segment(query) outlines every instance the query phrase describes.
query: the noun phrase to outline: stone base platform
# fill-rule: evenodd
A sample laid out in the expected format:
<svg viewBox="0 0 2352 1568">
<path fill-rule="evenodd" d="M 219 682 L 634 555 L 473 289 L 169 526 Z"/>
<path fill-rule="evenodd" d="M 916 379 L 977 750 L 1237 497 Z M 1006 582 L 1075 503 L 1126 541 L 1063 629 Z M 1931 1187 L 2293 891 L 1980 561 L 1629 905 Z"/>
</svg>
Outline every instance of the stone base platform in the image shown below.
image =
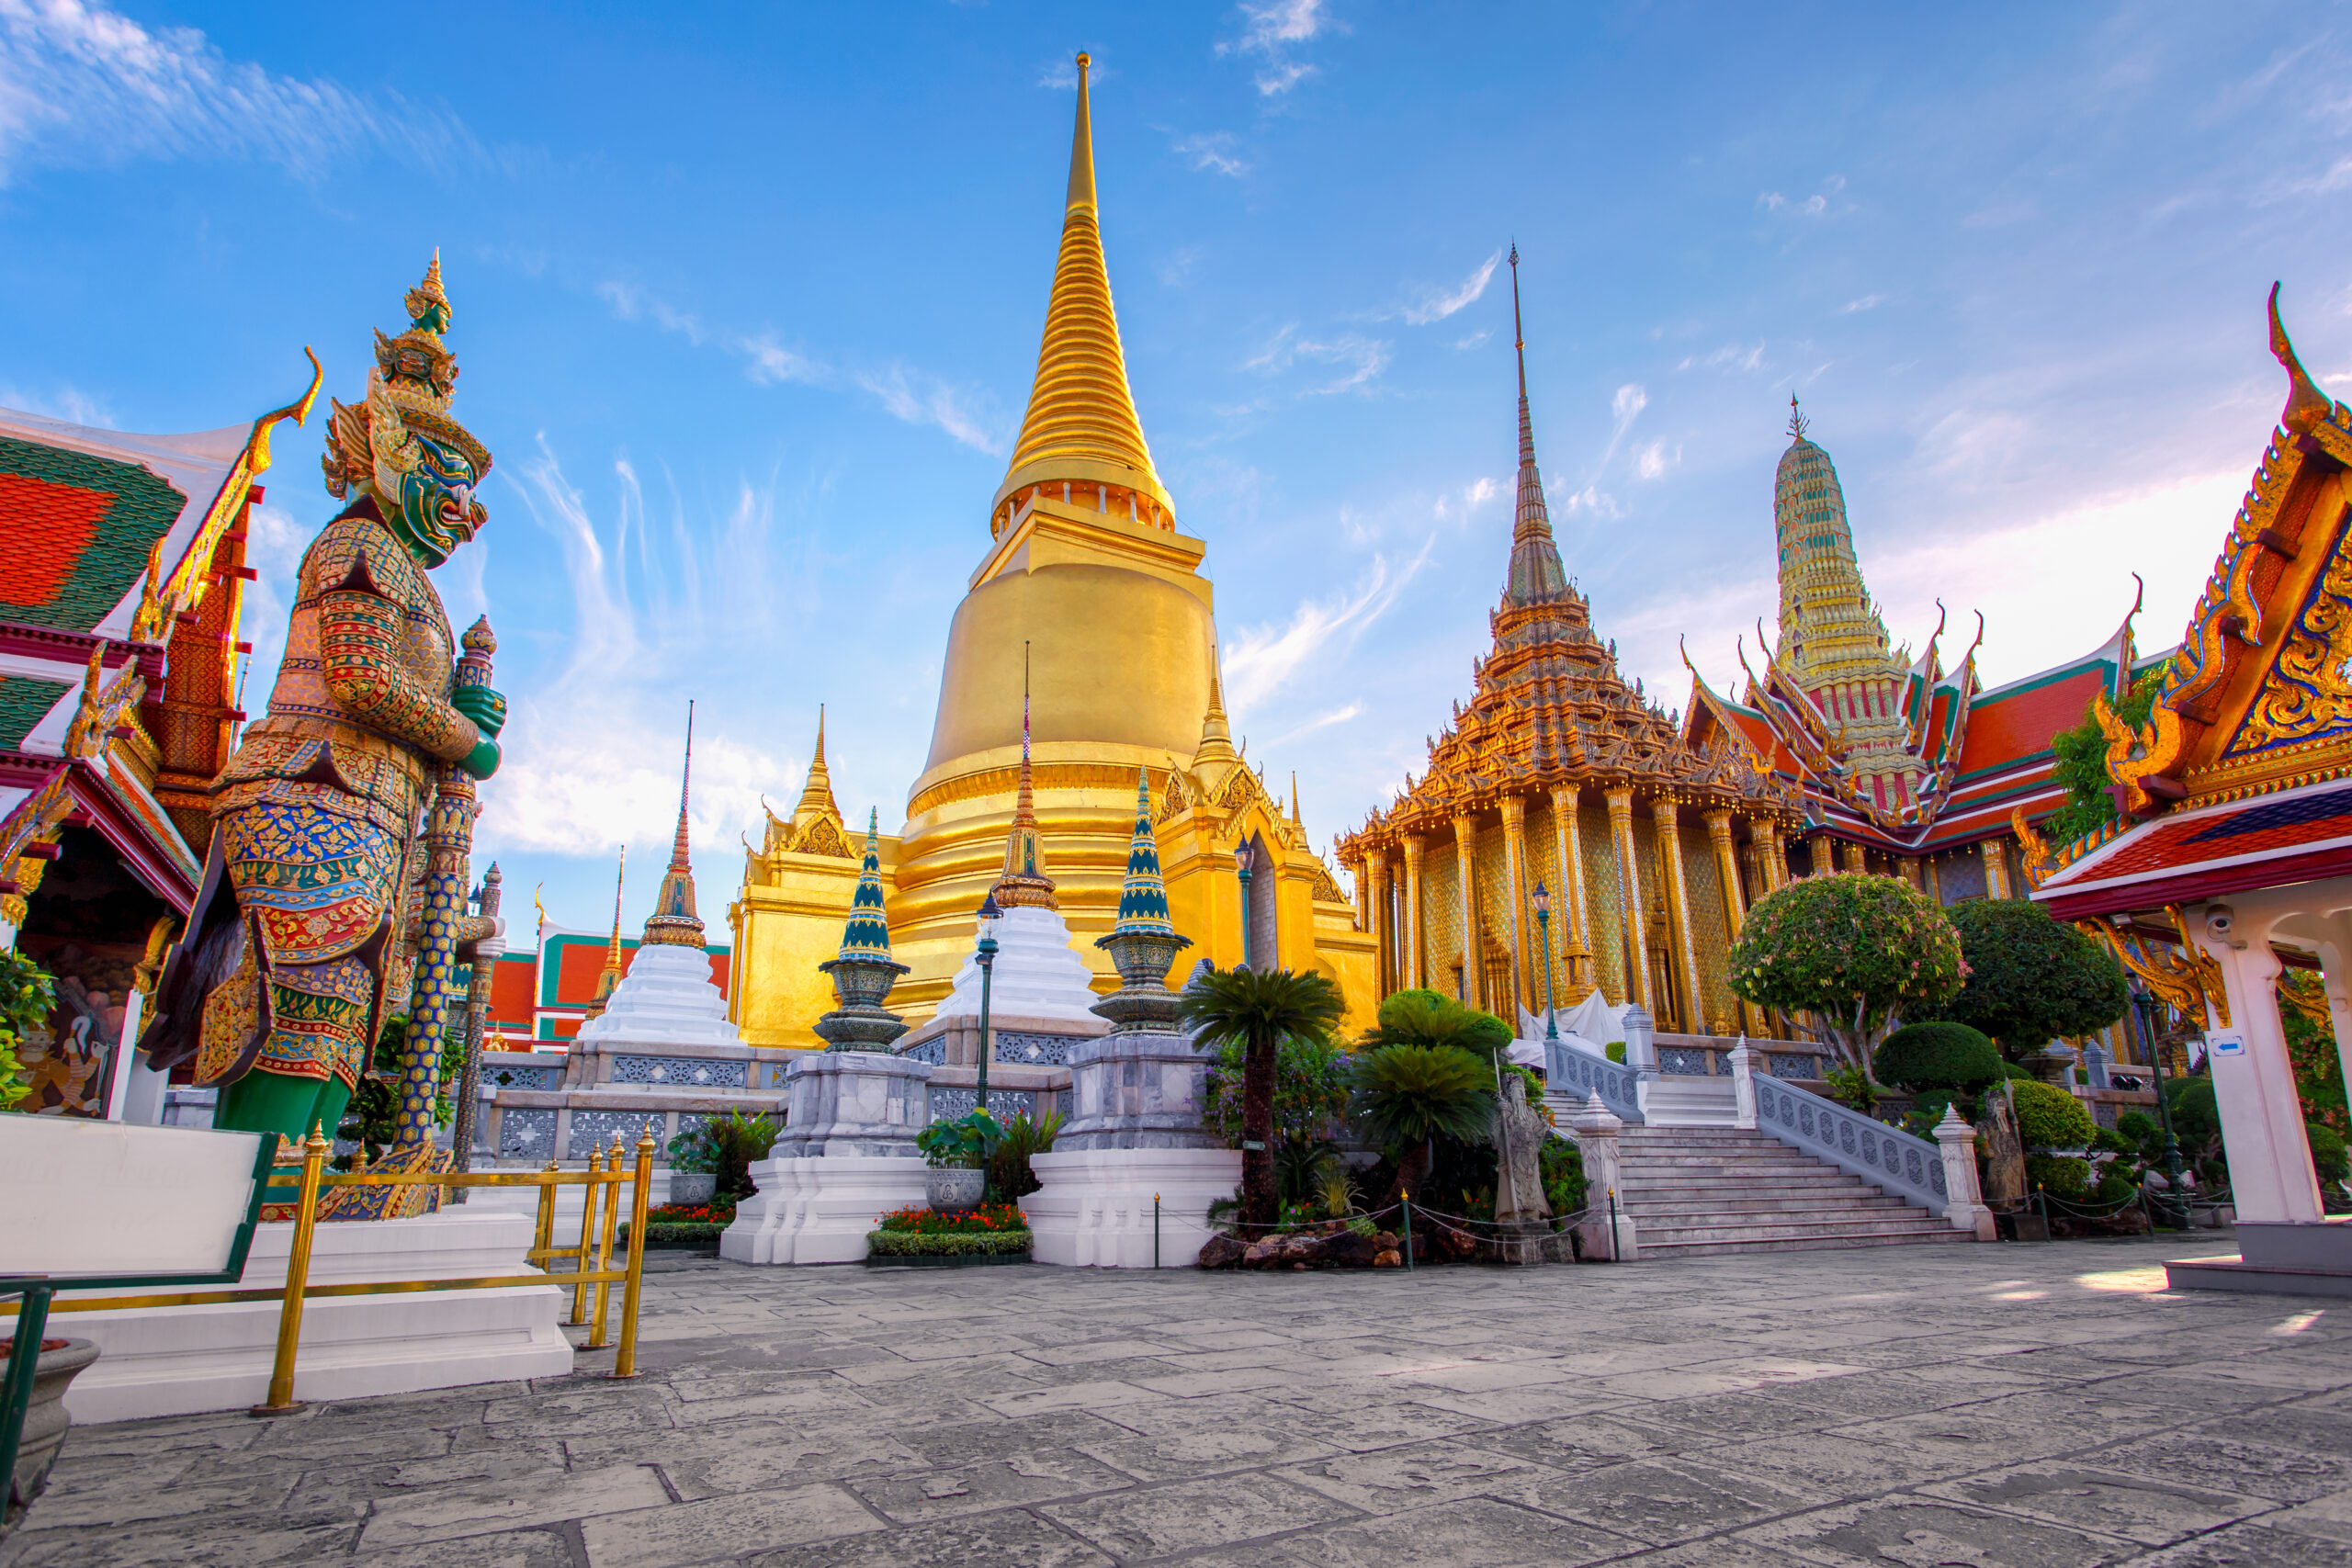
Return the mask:
<svg viewBox="0 0 2352 1568">
<path fill-rule="evenodd" d="M 860 1262 L 867 1254 L 866 1235 L 887 1212 L 927 1203 L 927 1166 L 918 1156 L 833 1156 L 772 1159 L 752 1163 L 750 1174 L 759 1191 L 740 1204 L 733 1223 L 720 1235 L 720 1258 L 741 1263 L 790 1265 Z"/>
<path fill-rule="evenodd" d="M 326 1401 L 561 1375 L 572 1370 L 573 1348 L 559 1326 L 569 1307 L 565 1292 L 553 1286 L 309 1299 L 305 1304 L 293 1393 L 299 1401 Z M 56 1314 L 51 1330 L 93 1339 L 103 1352 L 66 1393 L 67 1408 L 76 1425 L 245 1408 L 267 1397 L 281 1308 L 272 1302 Z M 446 1213 L 412 1219 L 317 1225 L 309 1279 L 314 1284 L 514 1275 L 526 1272 L 533 1229 L 527 1216 Z M 257 1226 L 239 1289 L 282 1286 L 295 1227 L 287 1223 Z"/>
<path fill-rule="evenodd" d="M 2315 1224 L 2271 1224 L 2240 1221 L 2235 1229 L 2242 1251 L 2239 1257 L 2166 1262 L 2167 1280 L 2173 1289 L 2306 1295 L 2352 1299 L 2352 1221 L 2333 1220 Z"/>
<path fill-rule="evenodd" d="M 1240 1181 L 1241 1153 L 1225 1149 L 1089 1149 L 1032 1156 L 1031 1168 L 1044 1187 L 1019 1201 L 1034 1234 L 1033 1256 L 1039 1264 L 1148 1269 L 1154 1266 L 1154 1195 L 1159 1195 L 1159 1266 L 1189 1269 L 1212 1234 L 1206 1219 L 1209 1204 L 1233 1196 Z"/>
</svg>

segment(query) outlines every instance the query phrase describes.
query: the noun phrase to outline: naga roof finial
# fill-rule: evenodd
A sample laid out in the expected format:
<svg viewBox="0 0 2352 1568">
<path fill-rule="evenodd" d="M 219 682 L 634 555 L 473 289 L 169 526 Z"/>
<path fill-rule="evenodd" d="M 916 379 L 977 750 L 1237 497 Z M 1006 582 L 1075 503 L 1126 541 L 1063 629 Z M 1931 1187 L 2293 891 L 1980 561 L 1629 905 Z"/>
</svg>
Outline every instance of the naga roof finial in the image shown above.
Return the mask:
<svg viewBox="0 0 2352 1568">
<path fill-rule="evenodd" d="M 2278 310 L 2279 284 L 2275 281 L 2268 300 L 2268 318 L 2271 352 L 2290 377 L 2290 394 L 2279 422 L 2299 434 L 2308 434 L 2312 426 L 2327 419 L 2334 410 L 2333 400 L 2316 386 L 2304 368 L 2283 325 Z"/>
</svg>

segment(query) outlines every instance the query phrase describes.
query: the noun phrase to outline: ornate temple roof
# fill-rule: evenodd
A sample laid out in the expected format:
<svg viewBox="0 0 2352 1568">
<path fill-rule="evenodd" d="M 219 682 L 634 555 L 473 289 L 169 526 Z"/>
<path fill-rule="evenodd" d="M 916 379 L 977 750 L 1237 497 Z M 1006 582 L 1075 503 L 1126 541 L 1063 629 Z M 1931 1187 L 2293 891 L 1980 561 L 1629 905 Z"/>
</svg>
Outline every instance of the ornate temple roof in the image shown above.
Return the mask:
<svg viewBox="0 0 2352 1568">
<path fill-rule="evenodd" d="M 1500 603 L 1489 615 L 1493 648 L 1473 665 L 1474 691 L 1469 705 L 1454 704 L 1451 724 L 1429 743 L 1429 770 L 1340 846 L 1340 859 L 1354 861 L 1359 840 L 1445 829 L 1455 816 L 1494 807 L 1500 796 L 1566 786 L 1622 784 L 1649 791 L 1671 789 L 1685 799 L 1794 813 L 1796 792 L 1759 765 L 1749 749 L 1724 739 L 1706 748 L 1687 744 L 1671 720 L 1618 671 L 1614 642 L 1604 642 L 1592 627 L 1588 603 L 1566 578 L 1550 525 L 1535 456 L 1524 368 L 1523 335 L 1518 333 L 1517 254 L 1512 251 L 1516 347 L 1519 354 L 1519 475 L 1510 568 Z"/>
<path fill-rule="evenodd" d="M 1101 239 L 1091 136 L 1089 56 L 1078 55 L 1078 101 L 1062 237 L 1045 325 L 1035 380 L 1004 480 L 991 504 L 992 513 L 1014 491 L 1043 483 L 1108 481 L 1155 500 L 1164 514 L 1171 503 L 1155 471 L 1129 385 Z"/>
</svg>

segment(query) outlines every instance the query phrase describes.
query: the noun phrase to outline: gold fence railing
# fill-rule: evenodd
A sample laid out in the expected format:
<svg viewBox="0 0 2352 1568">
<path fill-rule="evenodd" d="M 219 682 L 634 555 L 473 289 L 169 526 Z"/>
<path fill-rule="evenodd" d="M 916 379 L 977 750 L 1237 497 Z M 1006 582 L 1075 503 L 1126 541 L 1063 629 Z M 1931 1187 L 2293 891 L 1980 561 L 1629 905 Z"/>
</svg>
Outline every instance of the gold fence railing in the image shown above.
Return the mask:
<svg viewBox="0 0 2352 1568">
<path fill-rule="evenodd" d="M 254 1407 L 254 1415 L 278 1415 L 301 1407 L 291 1396 L 304 1303 L 317 1298 L 546 1285 L 572 1287 L 570 1325 L 591 1326 L 583 1348 L 603 1348 L 605 1339 L 610 1286 L 624 1285 L 614 1379 L 633 1377 L 654 1140 L 650 1131 L 639 1139 L 632 1168 L 624 1168 L 624 1149 L 617 1134 L 610 1152 L 592 1152 L 586 1169 L 567 1172 L 553 1163 L 535 1172 L 330 1174 L 323 1168 L 331 1145 L 316 1127 L 303 1147 L 286 1283 L 278 1287 L 52 1300 L 51 1313 L 278 1301 L 282 1303 L 272 1378 L 266 1403 Z M 529 1187 L 540 1189 L 533 1242 L 526 1261 L 537 1264 L 569 1258 L 575 1264 L 571 1273 L 535 1272 L 505 1276 L 312 1284 L 308 1280 L 322 1187 Z M 584 1187 L 581 1228 L 575 1246 L 554 1247 L 556 1188 Z M 630 1215 L 623 1268 L 615 1269 L 612 1257 L 623 1186 L 629 1189 Z M 17 1304 L 0 1304 L 0 1319 L 16 1314 Z"/>
</svg>

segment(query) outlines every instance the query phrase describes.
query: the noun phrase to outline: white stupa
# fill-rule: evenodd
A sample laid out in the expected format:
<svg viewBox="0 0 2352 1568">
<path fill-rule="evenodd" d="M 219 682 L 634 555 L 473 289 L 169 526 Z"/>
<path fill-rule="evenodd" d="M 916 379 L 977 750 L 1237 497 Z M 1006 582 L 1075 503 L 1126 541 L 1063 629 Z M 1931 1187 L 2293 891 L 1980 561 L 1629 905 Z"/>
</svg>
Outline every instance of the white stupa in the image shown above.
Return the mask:
<svg viewBox="0 0 2352 1568">
<path fill-rule="evenodd" d="M 1054 882 L 1046 874 L 1033 798 L 1028 701 L 1024 692 L 1023 744 L 1015 816 L 1008 839 L 1001 874 L 990 895 L 1001 911 L 992 931 L 1000 949 L 993 962 L 989 996 L 991 1017 L 1032 1021 L 1076 1023 L 1090 1034 L 1101 1032 L 1103 1021 L 1090 1010 L 1096 999 L 1087 964 L 1076 949 L 1056 900 Z M 976 955 L 965 959 L 936 1014 L 940 1019 L 978 1015 L 980 1010 L 981 973 Z"/>
</svg>

